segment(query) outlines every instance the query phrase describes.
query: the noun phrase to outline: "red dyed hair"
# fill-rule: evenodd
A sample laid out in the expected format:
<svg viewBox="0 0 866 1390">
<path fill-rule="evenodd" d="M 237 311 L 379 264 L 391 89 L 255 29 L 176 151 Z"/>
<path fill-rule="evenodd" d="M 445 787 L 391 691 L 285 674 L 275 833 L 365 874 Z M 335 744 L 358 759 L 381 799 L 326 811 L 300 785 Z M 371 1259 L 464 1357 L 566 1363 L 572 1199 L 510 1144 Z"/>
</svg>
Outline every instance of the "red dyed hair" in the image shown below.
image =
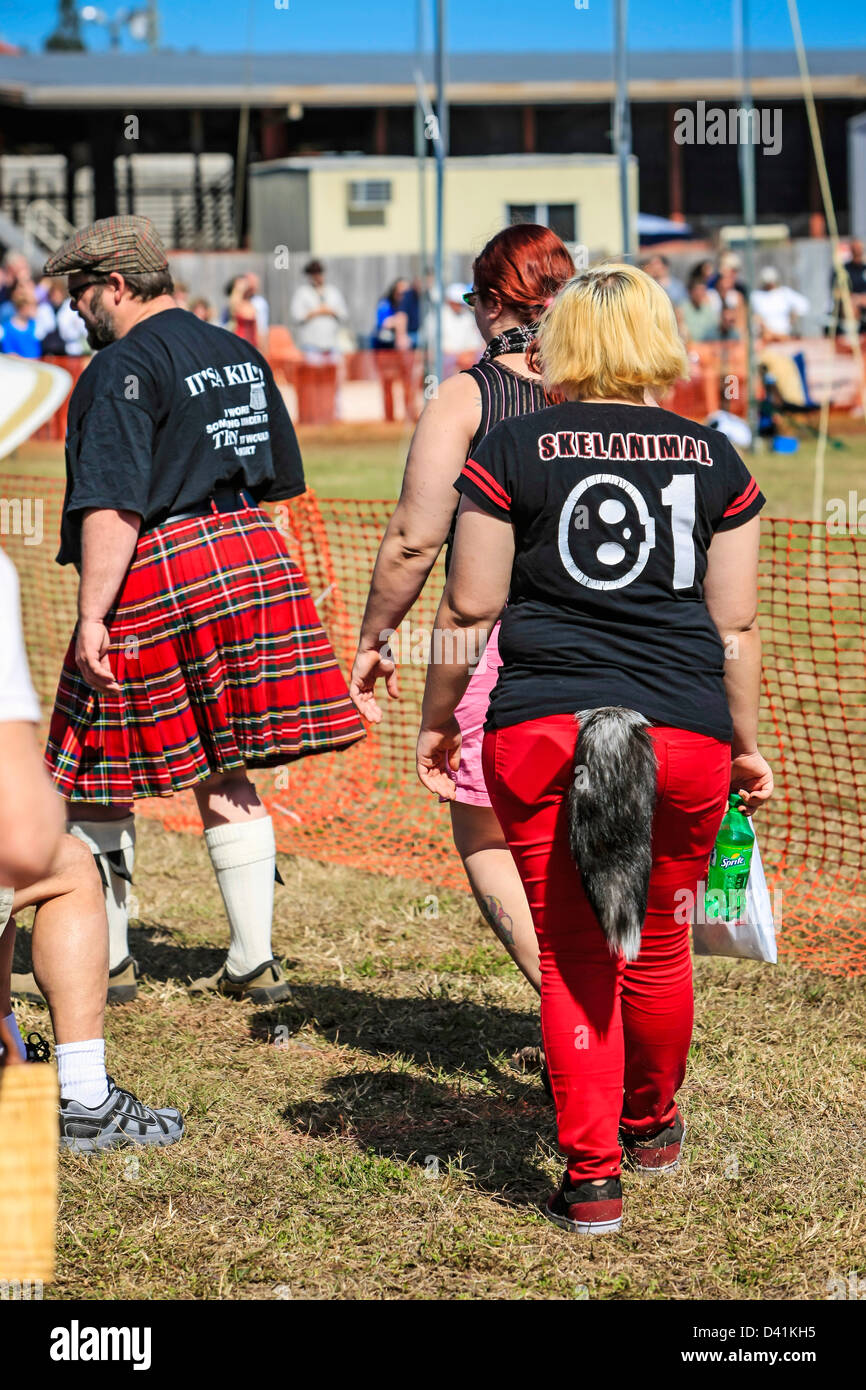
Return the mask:
<svg viewBox="0 0 866 1390">
<path fill-rule="evenodd" d="M 497 299 L 523 322 L 528 324 L 537 321 L 549 301 L 575 273 L 573 261 L 563 242 L 550 228 L 539 224 L 522 223 L 505 228 L 488 242 L 473 264 L 474 287 L 484 300 Z"/>
</svg>

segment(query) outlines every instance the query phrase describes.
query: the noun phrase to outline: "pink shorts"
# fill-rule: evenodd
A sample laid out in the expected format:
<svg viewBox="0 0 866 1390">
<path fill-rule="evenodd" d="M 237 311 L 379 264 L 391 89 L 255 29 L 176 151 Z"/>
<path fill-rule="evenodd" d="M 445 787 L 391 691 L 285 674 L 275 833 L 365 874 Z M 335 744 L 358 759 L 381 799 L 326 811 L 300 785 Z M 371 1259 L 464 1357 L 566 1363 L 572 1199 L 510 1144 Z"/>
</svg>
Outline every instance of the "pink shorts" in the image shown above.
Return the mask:
<svg viewBox="0 0 866 1390">
<path fill-rule="evenodd" d="M 482 747 L 489 702 L 502 663 L 498 647 L 499 622 L 490 633 L 485 652 L 486 667 L 476 670 L 455 712 L 462 736 L 459 767 L 455 776 L 457 802 L 489 808 L 491 803 L 487 792 L 482 769 Z"/>
</svg>

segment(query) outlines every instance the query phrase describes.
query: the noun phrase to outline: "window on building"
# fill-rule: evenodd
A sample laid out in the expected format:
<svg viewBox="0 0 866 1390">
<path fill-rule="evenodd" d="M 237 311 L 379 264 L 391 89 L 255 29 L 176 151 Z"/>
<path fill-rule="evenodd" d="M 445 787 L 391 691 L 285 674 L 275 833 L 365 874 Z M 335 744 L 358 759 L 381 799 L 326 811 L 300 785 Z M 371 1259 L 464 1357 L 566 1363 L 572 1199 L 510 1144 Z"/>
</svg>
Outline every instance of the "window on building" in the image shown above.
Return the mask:
<svg viewBox="0 0 866 1390">
<path fill-rule="evenodd" d="M 536 223 L 548 226 L 566 243 L 575 243 L 578 238 L 578 216 L 579 210 L 577 204 L 524 204 L 508 204 L 507 209 L 507 220 L 510 225 L 522 223 Z"/>
<path fill-rule="evenodd" d="M 390 180 L 352 180 L 347 185 L 347 226 L 384 226 L 386 222 L 386 211 L 392 200 L 392 185 Z"/>
</svg>

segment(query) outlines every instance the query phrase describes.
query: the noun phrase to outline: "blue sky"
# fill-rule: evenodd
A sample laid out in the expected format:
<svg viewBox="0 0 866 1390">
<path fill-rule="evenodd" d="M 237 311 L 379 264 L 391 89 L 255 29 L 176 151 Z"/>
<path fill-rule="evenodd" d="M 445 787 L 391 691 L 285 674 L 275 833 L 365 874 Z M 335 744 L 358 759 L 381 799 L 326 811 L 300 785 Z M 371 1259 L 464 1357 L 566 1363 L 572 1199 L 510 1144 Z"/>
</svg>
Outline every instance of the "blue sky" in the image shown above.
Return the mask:
<svg viewBox="0 0 866 1390">
<path fill-rule="evenodd" d="M 286 0 L 161 0 L 162 44 L 178 49 L 197 47 L 205 52 L 241 52 L 248 46 L 259 51 L 407 50 L 414 45 L 415 0 L 288 0 L 288 8 L 276 8 Z M 586 9 L 576 10 L 574 0 L 450 0 L 449 43 L 454 50 L 609 49 L 611 45 L 611 0 L 588 0 Z M 663 4 L 632 0 L 629 28 L 630 47 L 637 49 L 729 48 L 731 36 L 731 0 L 664 0 Z M 859 0 L 830 4 L 825 0 L 798 0 L 806 46 L 823 47 L 866 47 L 866 6 Z M 0 37 L 37 51 L 55 24 L 57 0 L 0 0 Z M 751 42 L 754 47 L 791 48 L 791 33 L 786 0 L 751 0 Z M 87 24 L 84 37 L 92 50 L 108 47 L 105 29 Z M 118 0 L 101 0 L 101 7 L 113 15 L 121 6 Z M 139 47 L 127 40 L 123 48 Z"/>
</svg>

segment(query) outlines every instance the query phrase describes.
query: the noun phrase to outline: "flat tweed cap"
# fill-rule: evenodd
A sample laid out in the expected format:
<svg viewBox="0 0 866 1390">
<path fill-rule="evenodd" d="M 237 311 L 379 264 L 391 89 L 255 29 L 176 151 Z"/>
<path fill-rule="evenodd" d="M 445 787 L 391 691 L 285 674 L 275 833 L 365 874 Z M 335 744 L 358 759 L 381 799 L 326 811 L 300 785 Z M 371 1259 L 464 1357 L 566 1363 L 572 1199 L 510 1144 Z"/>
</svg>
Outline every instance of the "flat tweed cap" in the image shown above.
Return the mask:
<svg viewBox="0 0 866 1390">
<path fill-rule="evenodd" d="M 132 275 L 164 270 L 168 265 L 166 251 L 151 220 L 143 216 L 121 215 L 99 220 L 79 230 L 45 262 L 43 273 L 50 276 L 68 275 L 77 272 L 93 270 L 106 274 L 112 271 Z"/>
</svg>

